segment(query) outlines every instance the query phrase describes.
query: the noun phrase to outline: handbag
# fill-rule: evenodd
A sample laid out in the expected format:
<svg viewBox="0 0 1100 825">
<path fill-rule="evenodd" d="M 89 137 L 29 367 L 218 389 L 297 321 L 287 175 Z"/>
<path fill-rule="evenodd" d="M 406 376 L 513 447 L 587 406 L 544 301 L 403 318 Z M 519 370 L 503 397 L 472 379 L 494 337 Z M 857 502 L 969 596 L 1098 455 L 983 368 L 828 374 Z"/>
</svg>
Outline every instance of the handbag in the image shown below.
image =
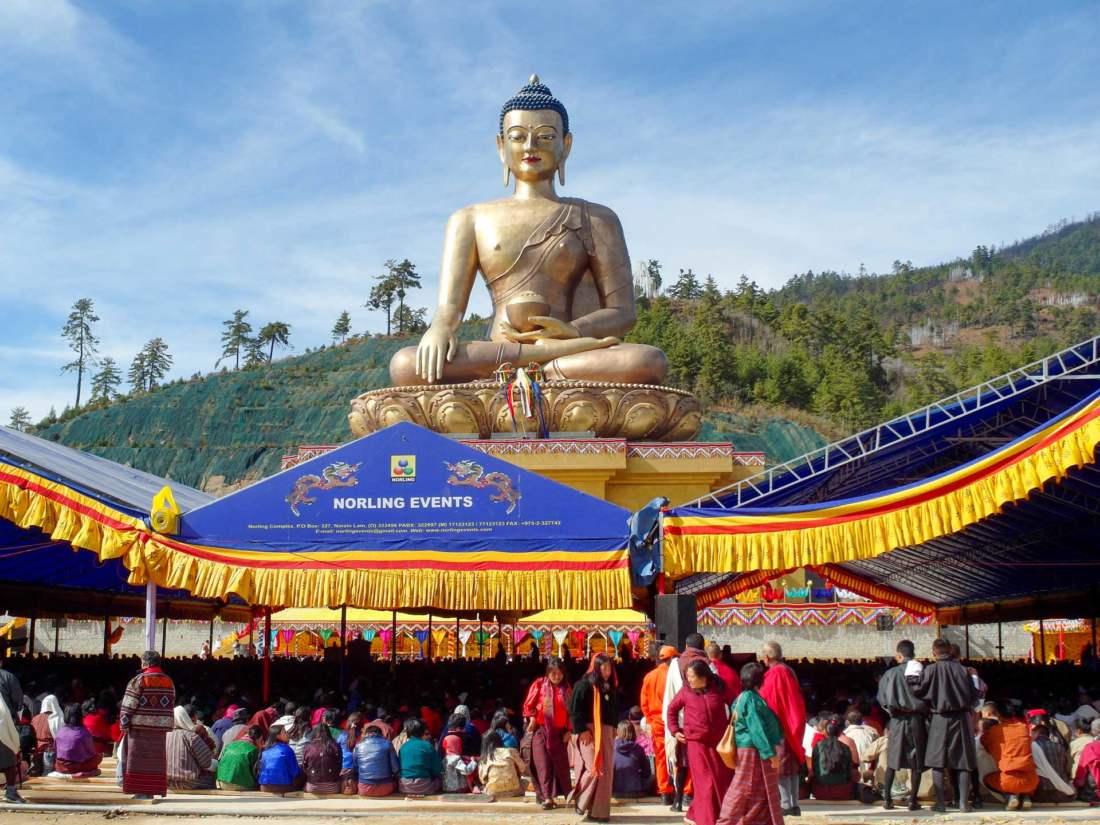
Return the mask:
<svg viewBox="0 0 1100 825">
<path fill-rule="evenodd" d="M 727 767 L 732 770 L 736 770 L 737 762 L 737 748 L 735 736 L 735 725 L 737 717 L 736 711 L 732 716 L 729 724 L 722 738 L 717 746 L 717 751 L 720 757 Z"/>
</svg>

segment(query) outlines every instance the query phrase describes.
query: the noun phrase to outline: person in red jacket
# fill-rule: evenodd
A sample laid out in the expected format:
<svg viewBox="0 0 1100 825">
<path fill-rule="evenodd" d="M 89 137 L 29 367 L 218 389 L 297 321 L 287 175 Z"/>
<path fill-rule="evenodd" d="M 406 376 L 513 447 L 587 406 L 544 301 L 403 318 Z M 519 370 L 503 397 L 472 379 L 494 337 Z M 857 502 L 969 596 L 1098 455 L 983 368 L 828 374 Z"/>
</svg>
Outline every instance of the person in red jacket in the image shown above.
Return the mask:
<svg viewBox="0 0 1100 825">
<path fill-rule="evenodd" d="M 723 798 L 732 779 L 732 773 L 719 756 L 717 748 L 729 724 L 728 706 L 723 699 L 717 679 L 704 659 L 690 662 L 686 670 L 684 685 L 669 706 L 666 722 L 668 729 L 678 742 L 686 746 L 688 763 L 695 794 L 685 818 L 699 825 L 714 825 L 720 813 Z M 683 710 L 683 723 L 678 717 Z"/>
<path fill-rule="evenodd" d="M 721 680 L 723 685 L 722 691 L 723 699 L 727 705 L 732 705 L 741 691 L 741 683 L 740 678 L 736 671 L 723 661 L 721 649 L 715 642 L 707 643 L 706 650 L 711 669 Z"/>
</svg>

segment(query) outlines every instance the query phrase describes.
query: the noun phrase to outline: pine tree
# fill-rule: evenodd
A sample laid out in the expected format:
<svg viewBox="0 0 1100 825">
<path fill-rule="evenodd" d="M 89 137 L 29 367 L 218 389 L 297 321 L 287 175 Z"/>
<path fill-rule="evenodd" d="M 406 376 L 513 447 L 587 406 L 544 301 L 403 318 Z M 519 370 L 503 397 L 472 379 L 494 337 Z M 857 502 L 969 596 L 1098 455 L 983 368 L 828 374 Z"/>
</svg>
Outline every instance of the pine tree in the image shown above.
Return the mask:
<svg viewBox="0 0 1100 825">
<path fill-rule="evenodd" d="M 221 337 L 223 348 L 222 354 L 215 363 L 215 367 L 219 366 L 223 360 L 234 357 L 234 369 L 239 369 L 242 351 L 247 347 L 252 328 L 246 319 L 249 313 L 247 310 L 238 309 L 234 313 L 232 318 L 223 322 L 224 330 Z"/>
<path fill-rule="evenodd" d="M 273 359 L 274 350 L 276 346 L 288 346 L 290 330 L 290 325 L 280 321 L 275 321 L 264 325 L 261 329 L 257 339 L 259 345 L 268 347 L 266 362 L 271 363 Z"/>
<path fill-rule="evenodd" d="M 426 315 L 428 310 L 424 308 L 415 309 L 409 306 L 402 306 L 394 313 L 394 320 L 396 323 L 399 331 L 414 333 L 422 332 L 427 329 Z"/>
<path fill-rule="evenodd" d="M 680 274 L 675 283 L 667 290 L 667 294 L 671 297 L 681 300 L 686 301 L 698 299 L 702 294 L 702 287 L 692 269 L 680 269 Z"/>
<path fill-rule="evenodd" d="M 147 387 L 147 368 L 144 348 L 137 353 L 132 361 L 127 374 L 127 379 L 130 386 L 132 394 L 138 394 L 146 391 Z"/>
<path fill-rule="evenodd" d="M 90 402 L 95 403 L 99 402 L 108 403 L 118 395 L 118 388 L 121 384 L 122 379 L 120 370 L 114 359 L 108 356 L 101 360 L 99 371 L 92 377 Z"/>
<path fill-rule="evenodd" d="M 100 319 L 95 315 L 92 299 L 82 298 L 75 302 L 62 331 L 62 335 L 76 355 L 74 360 L 62 367 L 62 372 L 77 372 L 77 386 L 75 407 L 79 409 L 84 373 L 94 365 L 96 350 L 99 341 L 92 332 L 92 325 Z"/>
<path fill-rule="evenodd" d="M 338 339 L 341 344 L 345 342 L 351 330 L 351 322 L 349 313 L 345 310 L 340 315 L 332 330 L 332 336 L 334 344 Z"/>
<path fill-rule="evenodd" d="M 169 354 L 167 344 L 159 336 L 147 342 L 142 350 L 145 371 L 146 389 L 153 389 L 166 376 L 173 363 L 173 357 Z"/>
<path fill-rule="evenodd" d="M 28 432 L 33 428 L 29 411 L 24 406 L 17 406 L 11 410 L 9 425 L 11 428 L 21 432 Z"/>
<path fill-rule="evenodd" d="M 371 290 L 368 301 L 362 306 L 376 311 L 383 310 L 386 314 L 386 336 L 391 335 L 392 309 L 393 305 L 396 300 L 396 294 L 394 284 L 383 276 L 376 276 L 379 281 Z"/>
<path fill-rule="evenodd" d="M 244 347 L 245 351 L 244 366 L 250 368 L 266 364 L 267 362 L 267 356 L 264 342 L 258 337 L 247 339 Z"/>
<path fill-rule="evenodd" d="M 398 299 L 398 312 L 395 318 L 397 322 L 397 333 L 401 334 L 407 331 L 405 324 L 409 319 L 405 312 L 404 299 L 408 290 L 421 288 L 421 281 L 420 276 L 416 271 L 415 265 L 411 263 L 407 258 L 398 263 L 391 259 L 384 264 L 389 272 L 389 277 L 393 281 L 395 293 Z"/>
</svg>

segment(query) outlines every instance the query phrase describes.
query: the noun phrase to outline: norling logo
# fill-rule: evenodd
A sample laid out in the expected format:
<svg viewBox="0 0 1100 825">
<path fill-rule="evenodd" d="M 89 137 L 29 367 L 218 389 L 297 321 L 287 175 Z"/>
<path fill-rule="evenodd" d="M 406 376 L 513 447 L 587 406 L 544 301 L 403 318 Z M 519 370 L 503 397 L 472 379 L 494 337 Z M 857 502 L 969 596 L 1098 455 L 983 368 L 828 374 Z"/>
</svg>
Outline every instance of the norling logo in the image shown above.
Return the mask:
<svg viewBox="0 0 1100 825">
<path fill-rule="evenodd" d="M 415 455 L 392 455 L 390 463 L 390 478 L 392 482 L 399 483 L 406 483 L 415 481 L 416 475 L 416 459 Z"/>
</svg>

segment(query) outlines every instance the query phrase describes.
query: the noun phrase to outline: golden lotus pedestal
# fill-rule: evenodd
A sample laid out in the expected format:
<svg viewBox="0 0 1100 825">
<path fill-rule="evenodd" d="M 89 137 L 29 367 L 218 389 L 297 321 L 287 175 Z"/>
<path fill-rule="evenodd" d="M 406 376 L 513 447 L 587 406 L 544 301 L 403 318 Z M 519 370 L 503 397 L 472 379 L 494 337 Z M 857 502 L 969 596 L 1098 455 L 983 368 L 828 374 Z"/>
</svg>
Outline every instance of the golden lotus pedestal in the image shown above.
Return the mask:
<svg viewBox="0 0 1100 825">
<path fill-rule="evenodd" d="M 539 384 L 546 397 L 547 429 L 553 433 L 592 432 L 595 437 L 560 436 L 536 439 L 537 423 L 529 418 L 522 422 L 532 437 L 501 438 L 498 434 L 514 434 L 512 420 L 499 385 L 489 381 L 457 385 L 391 387 L 368 392 L 353 400 L 349 421 L 353 433 L 358 437 L 405 420 L 439 432 L 464 436 L 466 445 L 628 509 L 637 510 L 659 495 L 675 503 L 691 500 L 760 471 L 764 465 L 764 454 L 736 451 L 730 443 L 689 441 L 698 433 L 701 415 L 698 400 L 688 393 L 669 387 L 570 381 L 546 381 Z M 332 448 L 312 445 L 284 458 L 284 469 Z"/>
<path fill-rule="evenodd" d="M 598 438 L 621 438 L 632 440 L 675 442 L 693 438 L 699 431 L 702 417 L 698 401 L 692 394 L 673 388 L 660 386 L 565 380 L 548 380 L 539 383 L 543 398 L 544 427 L 550 432 L 591 432 Z M 539 420 L 535 416 L 514 420 L 499 384 L 491 380 L 462 384 L 392 387 L 366 392 L 353 400 L 349 421 L 353 434 L 361 436 L 404 420 L 445 434 L 475 434 L 486 440 L 494 434 L 539 433 Z"/>
</svg>

